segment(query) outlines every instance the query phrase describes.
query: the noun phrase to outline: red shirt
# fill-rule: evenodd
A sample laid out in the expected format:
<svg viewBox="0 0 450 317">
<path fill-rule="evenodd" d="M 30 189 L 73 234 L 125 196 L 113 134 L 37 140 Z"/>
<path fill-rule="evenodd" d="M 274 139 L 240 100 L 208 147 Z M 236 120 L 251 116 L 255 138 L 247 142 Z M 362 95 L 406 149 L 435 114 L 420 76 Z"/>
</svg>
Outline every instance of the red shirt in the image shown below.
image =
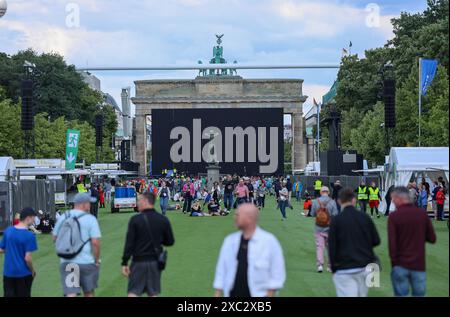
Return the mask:
<svg viewBox="0 0 450 317">
<path fill-rule="evenodd" d="M 438 193 L 437 191 L 436 198 L 436 203 L 440 205 L 444 205 L 445 201 L 445 194 L 443 192 L 439 191 Z"/>
<path fill-rule="evenodd" d="M 309 208 L 312 204 L 312 200 L 308 200 L 310 201 L 305 201 L 304 204 L 304 210 L 308 210 Z"/>
<path fill-rule="evenodd" d="M 394 212 L 389 215 L 388 222 L 388 232 L 389 252 L 392 266 L 400 266 L 410 270 L 421 271 L 425 271 L 425 242 L 436 243 L 436 238 L 435 231 L 427 213 L 422 209 L 418 208 L 411 204 L 401 206 Z"/>
</svg>

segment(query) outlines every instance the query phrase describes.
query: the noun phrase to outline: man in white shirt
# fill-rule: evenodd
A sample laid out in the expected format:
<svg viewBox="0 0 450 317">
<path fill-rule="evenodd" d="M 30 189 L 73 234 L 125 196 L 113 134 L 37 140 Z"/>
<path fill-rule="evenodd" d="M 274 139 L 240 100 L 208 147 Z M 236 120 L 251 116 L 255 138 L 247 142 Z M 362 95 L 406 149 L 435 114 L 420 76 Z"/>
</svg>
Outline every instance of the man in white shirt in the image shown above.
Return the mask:
<svg viewBox="0 0 450 317">
<path fill-rule="evenodd" d="M 286 279 L 284 258 L 281 246 L 275 236 L 270 233 L 263 230 L 257 226 L 259 212 L 257 208 L 254 204 L 245 203 L 239 206 L 235 215 L 235 223 L 239 231 L 226 237 L 223 243 L 216 268 L 215 280 L 213 285 L 216 297 L 224 296 L 229 297 L 271 297 L 275 295 L 276 291 L 282 288 Z"/>
</svg>

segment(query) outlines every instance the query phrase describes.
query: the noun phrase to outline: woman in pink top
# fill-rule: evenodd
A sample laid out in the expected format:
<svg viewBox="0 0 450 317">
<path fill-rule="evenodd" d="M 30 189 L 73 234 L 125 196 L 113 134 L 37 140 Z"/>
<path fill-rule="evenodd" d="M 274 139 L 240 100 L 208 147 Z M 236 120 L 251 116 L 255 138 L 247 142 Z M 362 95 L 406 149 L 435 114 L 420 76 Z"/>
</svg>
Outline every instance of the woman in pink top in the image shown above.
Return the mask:
<svg viewBox="0 0 450 317">
<path fill-rule="evenodd" d="M 186 213 L 191 211 L 191 207 L 192 201 L 194 197 L 195 193 L 194 185 L 191 183 L 190 178 L 187 178 L 186 182 L 184 185 L 182 190 L 184 198 L 183 213 Z"/>
</svg>

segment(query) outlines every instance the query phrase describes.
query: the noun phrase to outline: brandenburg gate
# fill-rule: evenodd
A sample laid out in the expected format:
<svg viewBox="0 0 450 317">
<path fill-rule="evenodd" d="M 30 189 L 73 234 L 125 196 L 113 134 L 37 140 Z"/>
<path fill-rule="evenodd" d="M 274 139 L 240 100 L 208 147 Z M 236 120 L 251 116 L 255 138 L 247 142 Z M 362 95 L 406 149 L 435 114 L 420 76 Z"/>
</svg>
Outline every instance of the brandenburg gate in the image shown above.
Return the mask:
<svg viewBox="0 0 450 317">
<path fill-rule="evenodd" d="M 304 169 L 307 162 L 307 148 L 305 140 L 304 121 L 302 114 L 303 103 L 308 99 L 302 92 L 303 79 L 245 79 L 237 75 L 236 70 L 223 58 L 222 35 L 217 37 L 217 46 L 214 47 L 213 54 L 210 64 L 223 64 L 223 68 L 217 69 L 201 69 L 197 78 L 190 80 L 145 80 L 135 81 L 136 93 L 132 101 L 136 106 L 133 148 L 133 161 L 140 163 L 139 175 L 147 175 L 148 171 L 147 150 L 147 137 L 146 118 L 151 115 L 153 109 L 171 109 L 240 108 L 283 108 L 284 114 L 290 114 L 292 118 L 292 170 Z"/>
</svg>

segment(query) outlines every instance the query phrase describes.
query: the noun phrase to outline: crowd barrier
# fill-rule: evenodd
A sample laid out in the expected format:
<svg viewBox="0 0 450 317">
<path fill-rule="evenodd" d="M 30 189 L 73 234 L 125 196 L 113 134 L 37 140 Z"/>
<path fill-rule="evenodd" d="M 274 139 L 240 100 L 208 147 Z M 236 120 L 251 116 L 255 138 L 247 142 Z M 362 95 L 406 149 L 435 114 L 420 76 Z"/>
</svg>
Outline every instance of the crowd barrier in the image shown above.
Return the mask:
<svg viewBox="0 0 450 317">
<path fill-rule="evenodd" d="M 0 232 L 3 232 L 12 222 L 15 213 L 26 207 L 31 207 L 37 211 L 41 210 L 46 213 L 49 213 L 53 219 L 55 216 L 55 191 L 59 185 L 54 180 L 41 180 L 27 180 L 4 182 L 0 182 Z"/>
</svg>

